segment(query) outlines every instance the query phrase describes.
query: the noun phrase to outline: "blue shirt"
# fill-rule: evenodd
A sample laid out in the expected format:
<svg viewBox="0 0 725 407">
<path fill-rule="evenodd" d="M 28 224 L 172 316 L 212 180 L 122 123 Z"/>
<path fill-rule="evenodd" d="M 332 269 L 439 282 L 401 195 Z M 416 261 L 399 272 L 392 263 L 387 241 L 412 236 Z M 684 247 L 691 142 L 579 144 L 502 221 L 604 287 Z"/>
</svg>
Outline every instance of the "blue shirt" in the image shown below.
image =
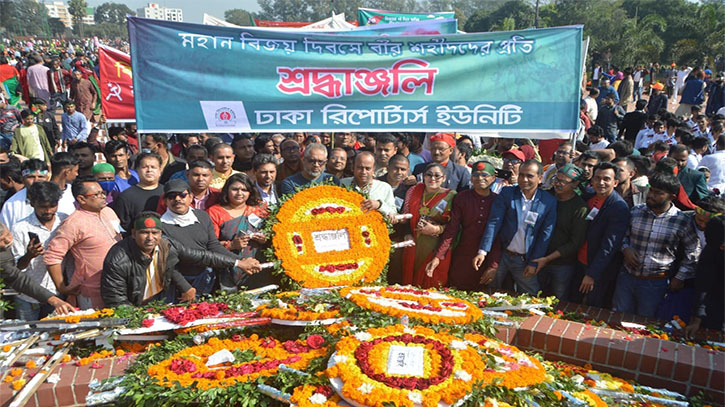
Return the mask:
<svg viewBox="0 0 725 407">
<path fill-rule="evenodd" d="M 135 170 L 129 169 L 131 177 L 129 179 L 125 179 L 116 174 L 115 178 L 115 182 L 120 192 L 124 191 L 130 187 L 137 184 L 139 181 L 138 175 Z"/>
<path fill-rule="evenodd" d="M 423 157 L 417 154 L 411 152 L 407 157 L 407 158 L 409 162 L 409 169 L 413 169 L 418 165 L 426 162 Z"/>
<path fill-rule="evenodd" d="M 340 184 L 339 180 L 334 176 L 330 174 L 323 172 L 319 177 L 313 180 L 309 180 L 302 175 L 302 173 L 298 173 L 284 179 L 282 182 L 279 193 L 282 195 L 291 194 L 289 195 L 296 193 L 296 188 L 307 185 L 311 183 L 321 183 L 324 181 L 331 181 L 337 185 L 341 185 Z"/>
<path fill-rule="evenodd" d="M 87 121 L 84 115 L 77 111 L 70 115 L 69 117 L 67 113 L 63 113 L 62 118 L 62 141 L 68 141 L 72 140 L 81 141 L 86 141 L 88 136 L 89 131 Z"/>
</svg>

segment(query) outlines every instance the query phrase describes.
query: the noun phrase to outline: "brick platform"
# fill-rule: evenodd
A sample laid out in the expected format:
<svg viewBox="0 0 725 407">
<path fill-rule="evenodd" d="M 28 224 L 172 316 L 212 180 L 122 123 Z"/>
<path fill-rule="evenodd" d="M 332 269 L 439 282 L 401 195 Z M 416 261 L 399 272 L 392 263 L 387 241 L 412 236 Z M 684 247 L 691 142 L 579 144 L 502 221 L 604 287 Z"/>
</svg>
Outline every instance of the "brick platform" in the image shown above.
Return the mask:
<svg viewBox="0 0 725 407">
<path fill-rule="evenodd" d="M 522 349 L 541 353 L 547 360 L 568 362 L 579 365 L 591 364 L 595 369 L 627 379 L 632 379 L 644 385 L 666 389 L 690 395 L 703 391 L 725 405 L 725 352 L 718 352 L 665 340 L 632 336 L 620 331 L 542 316 L 531 316 L 523 321 L 516 327 L 501 327 L 496 334 L 497 338 Z M 78 367 L 69 363 L 59 369 L 61 380 L 58 384 L 44 383 L 26 406 L 31 407 L 66 406 L 84 406 L 90 380 L 119 375 L 133 361 L 133 357 L 124 359 L 102 359 L 97 362 L 103 367 L 96 369 L 86 366 Z M 577 309 L 576 305 L 562 304 L 562 310 L 584 312 L 593 318 L 612 323 L 626 321 L 645 324 L 654 322 L 641 317 L 592 308 Z M 9 405 L 11 393 L 6 384 L 1 384 L 0 407 Z"/>
<path fill-rule="evenodd" d="M 128 365 L 132 363 L 135 357 L 131 356 L 126 358 L 100 359 L 95 362 L 102 367 L 95 369 L 88 366 L 76 366 L 72 363 L 67 363 L 60 366 L 55 372 L 60 375 L 61 379 L 57 384 L 43 383 L 33 397 L 27 402 L 26 407 L 39 407 L 62 406 L 73 407 L 86 405 L 85 401 L 89 388 L 89 383 L 94 379 L 101 380 L 111 376 L 121 375 Z M 9 388 L 9 383 L 2 383 L 2 391 L 0 391 L 0 406 L 5 407 L 10 404 L 13 393 Z M 39 369 L 31 369 L 28 373 L 34 373 Z"/>
</svg>

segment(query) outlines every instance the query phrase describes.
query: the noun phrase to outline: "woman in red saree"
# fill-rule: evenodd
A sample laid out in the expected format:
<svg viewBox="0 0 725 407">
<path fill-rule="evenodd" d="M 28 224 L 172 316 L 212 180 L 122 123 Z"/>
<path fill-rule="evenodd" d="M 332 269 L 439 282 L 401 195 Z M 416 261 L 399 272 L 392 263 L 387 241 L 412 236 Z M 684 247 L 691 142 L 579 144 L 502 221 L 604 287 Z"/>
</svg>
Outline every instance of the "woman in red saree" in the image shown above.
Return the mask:
<svg viewBox="0 0 725 407">
<path fill-rule="evenodd" d="M 446 286 L 448 278 L 448 271 L 451 259 L 450 251 L 429 276 L 426 272 L 426 266 L 431 260 L 445 226 L 449 222 L 451 215 L 451 204 L 456 192 L 442 187 L 445 180 L 445 169 L 441 164 L 431 163 L 425 169 L 423 173 L 423 182 L 416 185 L 408 190 L 402 212 L 413 214 L 410 220 L 411 232 L 411 237 L 415 242 L 415 246 L 405 248 L 403 254 L 403 283 L 428 288 Z"/>
</svg>

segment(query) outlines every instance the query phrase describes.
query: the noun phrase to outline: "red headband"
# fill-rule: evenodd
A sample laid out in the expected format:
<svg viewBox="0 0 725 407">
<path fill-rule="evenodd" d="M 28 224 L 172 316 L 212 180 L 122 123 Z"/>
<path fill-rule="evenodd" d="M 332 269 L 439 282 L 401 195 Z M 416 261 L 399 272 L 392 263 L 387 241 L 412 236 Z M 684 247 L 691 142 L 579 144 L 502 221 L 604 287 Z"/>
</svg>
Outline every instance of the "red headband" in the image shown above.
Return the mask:
<svg viewBox="0 0 725 407">
<path fill-rule="evenodd" d="M 430 142 L 432 143 L 438 141 L 442 141 L 446 143 L 451 147 L 455 147 L 455 138 L 453 134 L 449 133 L 438 133 L 430 137 Z"/>
</svg>

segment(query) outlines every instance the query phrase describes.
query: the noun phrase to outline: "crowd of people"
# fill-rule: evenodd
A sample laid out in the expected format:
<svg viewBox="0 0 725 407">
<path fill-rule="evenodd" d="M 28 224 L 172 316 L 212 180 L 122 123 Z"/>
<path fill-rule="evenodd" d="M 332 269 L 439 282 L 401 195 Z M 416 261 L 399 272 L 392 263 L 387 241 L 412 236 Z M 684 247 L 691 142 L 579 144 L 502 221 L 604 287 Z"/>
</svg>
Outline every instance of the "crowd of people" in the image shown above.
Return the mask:
<svg viewBox="0 0 725 407">
<path fill-rule="evenodd" d="M 425 287 L 453 287 L 463 290 L 508 290 L 520 293 L 554 295 L 559 299 L 665 319 L 677 314 L 691 326 L 723 329 L 723 214 L 725 210 L 725 141 L 722 93 L 725 76 L 694 68 L 683 80 L 679 104 L 673 114 L 660 82 L 644 82 L 644 72 L 626 69 L 617 87 L 598 66 L 581 102 L 582 131 L 572 141 L 480 138 L 459 134 L 390 133 L 188 134 L 138 134 L 135 124 L 107 128 L 107 138 L 96 137 L 105 130 L 94 113 L 92 85 L 85 84 L 94 59 L 62 52 L 56 57 L 35 53 L 0 57 L 0 80 L 10 68 L 27 77 L 28 89 L 6 87 L 0 107 L 0 185 L 5 195 L 0 213 L 0 266 L 4 283 L 22 293 L 15 300 L 15 317 L 34 321 L 54 311 L 144 304 L 150 301 L 184 302 L 217 291 L 259 287 L 277 281 L 271 271 L 260 267 L 270 240 L 262 231 L 271 208 L 303 186 L 328 182 L 365 193 L 362 210 L 380 212 L 394 224 L 393 241 L 414 240 L 416 245 L 391 254 L 388 281 Z M 26 97 L 25 110 L 16 110 L 13 95 Z M 59 127 L 53 112 L 60 102 L 65 110 Z"/>
</svg>

